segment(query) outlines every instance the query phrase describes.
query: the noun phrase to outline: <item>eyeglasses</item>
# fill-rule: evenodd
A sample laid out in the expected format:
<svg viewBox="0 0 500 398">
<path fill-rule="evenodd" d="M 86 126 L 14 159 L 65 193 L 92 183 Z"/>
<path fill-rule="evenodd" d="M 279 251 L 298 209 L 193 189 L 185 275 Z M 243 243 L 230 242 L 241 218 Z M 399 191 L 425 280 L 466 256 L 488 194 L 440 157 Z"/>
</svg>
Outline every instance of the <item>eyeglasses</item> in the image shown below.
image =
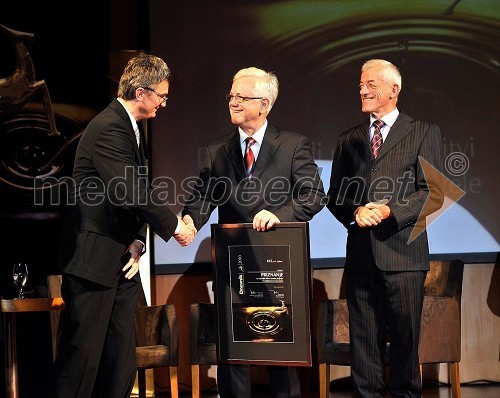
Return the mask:
<svg viewBox="0 0 500 398">
<path fill-rule="evenodd" d="M 162 94 L 158 93 L 153 89 L 149 87 L 143 87 L 144 89 L 152 92 L 159 98 L 161 107 L 162 106 L 165 106 L 168 99 L 168 94 Z"/>
<path fill-rule="evenodd" d="M 237 95 L 227 94 L 225 97 L 228 102 L 229 102 L 233 99 L 235 99 L 237 103 L 241 103 L 250 100 L 263 99 L 263 97 L 246 97 Z"/>
</svg>

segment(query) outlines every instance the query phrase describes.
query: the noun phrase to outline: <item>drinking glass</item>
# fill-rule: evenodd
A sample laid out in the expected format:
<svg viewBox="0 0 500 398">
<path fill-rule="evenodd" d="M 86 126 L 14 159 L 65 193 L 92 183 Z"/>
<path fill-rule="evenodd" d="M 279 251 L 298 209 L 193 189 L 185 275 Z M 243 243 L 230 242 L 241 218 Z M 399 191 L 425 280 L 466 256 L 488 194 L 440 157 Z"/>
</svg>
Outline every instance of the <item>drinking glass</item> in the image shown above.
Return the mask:
<svg viewBox="0 0 500 398">
<path fill-rule="evenodd" d="M 28 269 L 26 263 L 19 262 L 14 264 L 13 271 L 13 278 L 14 284 L 18 289 L 18 294 L 17 299 L 24 299 L 25 297 L 23 292 L 23 288 L 26 284 L 28 279 Z"/>
</svg>

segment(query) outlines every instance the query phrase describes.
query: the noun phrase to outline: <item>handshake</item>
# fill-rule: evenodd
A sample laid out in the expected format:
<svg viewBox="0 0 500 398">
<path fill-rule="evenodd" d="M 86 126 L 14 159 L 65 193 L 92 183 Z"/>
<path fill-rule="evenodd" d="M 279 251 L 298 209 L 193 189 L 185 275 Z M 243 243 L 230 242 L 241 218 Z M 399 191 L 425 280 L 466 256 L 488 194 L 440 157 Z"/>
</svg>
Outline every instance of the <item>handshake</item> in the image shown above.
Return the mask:
<svg viewBox="0 0 500 398">
<path fill-rule="evenodd" d="M 195 228 L 194 223 L 192 219 L 189 215 L 185 215 L 185 216 L 181 218 L 179 217 L 181 227 L 179 232 L 174 234 L 174 237 L 178 243 L 182 246 L 186 246 L 190 244 L 193 240 L 197 233 L 197 229 Z"/>
<path fill-rule="evenodd" d="M 179 232 L 173 235 L 177 242 L 182 246 L 186 246 L 190 244 L 193 240 L 197 233 L 197 230 L 194 224 L 194 222 L 191 216 L 186 214 L 181 218 L 179 217 L 181 227 Z M 266 210 L 260 210 L 253 218 L 253 228 L 258 231 L 264 231 L 268 230 L 272 228 L 276 225 L 280 223 L 279 218 L 274 214 Z"/>
</svg>

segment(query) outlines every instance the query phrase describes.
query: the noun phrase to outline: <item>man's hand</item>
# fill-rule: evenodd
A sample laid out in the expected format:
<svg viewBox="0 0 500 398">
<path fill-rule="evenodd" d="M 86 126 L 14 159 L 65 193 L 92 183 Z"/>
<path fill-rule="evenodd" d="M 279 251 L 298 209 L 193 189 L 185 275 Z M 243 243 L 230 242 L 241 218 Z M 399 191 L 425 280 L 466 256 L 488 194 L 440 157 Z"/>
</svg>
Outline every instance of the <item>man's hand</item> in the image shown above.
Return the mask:
<svg viewBox="0 0 500 398">
<path fill-rule="evenodd" d="M 140 256 L 142 252 L 143 246 L 142 242 L 137 240 L 133 241 L 124 253 L 130 252 L 131 257 L 127 263 L 122 269 L 123 272 L 128 271 L 125 275 L 125 278 L 130 279 L 139 271 L 139 264 Z"/>
<path fill-rule="evenodd" d="M 181 219 L 181 228 L 178 234 L 174 234 L 174 237 L 181 246 L 186 246 L 191 243 L 196 235 L 197 231 L 194 225 L 193 221 L 190 216 L 186 215 Z"/>
<path fill-rule="evenodd" d="M 389 207 L 385 204 L 379 205 L 368 203 L 367 205 L 358 207 L 358 208 L 355 214 L 355 221 L 359 227 L 364 228 L 378 225 L 383 220 L 389 217 L 391 212 Z"/>
<path fill-rule="evenodd" d="M 194 222 L 191 216 L 187 214 L 183 216 L 182 219 L 186 225 L 190 225 L 191 224 L 194 228 Z"/>
<path fill-rule="evenodd" d="M 253 228 L 258 231 L 264 231 L 271 228 L 280 223 L 280 220 L 272 213 L 266 210 L 262 210 L 256 214 L 253 219 Z"/>
</svg>

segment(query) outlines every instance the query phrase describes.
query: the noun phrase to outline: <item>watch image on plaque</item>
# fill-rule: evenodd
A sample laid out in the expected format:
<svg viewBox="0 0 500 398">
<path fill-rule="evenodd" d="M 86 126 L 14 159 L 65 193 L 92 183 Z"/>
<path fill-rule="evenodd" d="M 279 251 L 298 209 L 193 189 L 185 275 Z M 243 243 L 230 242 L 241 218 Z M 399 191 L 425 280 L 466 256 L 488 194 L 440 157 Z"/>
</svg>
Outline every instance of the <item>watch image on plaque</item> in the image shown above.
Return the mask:
<svg viewBox="0 0 500 398">
<path fill-rule="evenodd" d="M 290 245 L 233 245 L 228 247 L 229 253 L 229 266 L 232 315 L 232 342 L 241 342 L 248 341 L 293 343 L 293 309 L 291 300 L 290 255 Z"/>
</svg>

